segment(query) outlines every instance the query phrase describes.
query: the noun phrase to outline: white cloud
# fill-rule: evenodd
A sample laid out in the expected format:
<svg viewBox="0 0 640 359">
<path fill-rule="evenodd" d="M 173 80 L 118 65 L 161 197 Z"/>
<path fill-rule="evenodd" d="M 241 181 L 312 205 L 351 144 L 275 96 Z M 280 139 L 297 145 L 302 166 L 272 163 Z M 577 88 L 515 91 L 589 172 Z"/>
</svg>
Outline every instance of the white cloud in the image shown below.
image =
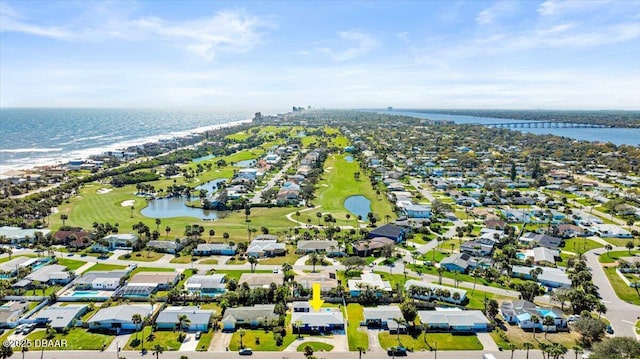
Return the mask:
<svg viewBox="0 0 640 359">
<path fill-rule="evenodd" d="M 555 0 L 548 0 L 538 6 L 537 12 L 544 16 L 559 15 L 567 13 L 586 11 L 608 6 L 608 1 L 601 0 L 599 1 L 577 1 Z"/>
<path fill-rule="evenodd" d="M 327 54 L 336 62 L 340 62 L 354 59 L 368 53 L 378 45 L 378 41 L 371 35 L 359 30 L 350 30 L 337 33 L 339 39 L 337 40 L 335 46 L 316 46 L 315 51 Z M 326 42 L 322 44 L 326 45 Z M 343 48 L 339 48 L 341 45 Z"/>
<path fill-rule="evenodd" d="M 102 23 L 92 24 L 80 24 L 63 26 L 46 26 L 33 23 L 26 19 L 11 8 L 3 6 L 1 10 L 0 32 L 15 32 L 67 41 L 81 41 L 90 42 L 116 38 L 129 41 L 139 41 L 157 39 L 163 40 L 175 46 L 183 47 L 194 54 L 209 60 L 214 58 L 221 53 L 245 53 L 264 42 L 262 30 L 275 27 L 275 25 L 257 16 L 248 14 L 241 10 L 226 10 L 218 12 L 213 16 L 187 21 L 170 21 L 155 17 L 122 18 L 110 19 Z"/>
<path fill-rule="evenodd" d="M 485 25 L 493 23 L 499 18 L 509 15 L 515 12 L 518 8 L 518 4 L 514 1 L 499 1 L 490 7 L 480 12 L 476 17 L 476 22 L 481 25 Z"/>
</svg>

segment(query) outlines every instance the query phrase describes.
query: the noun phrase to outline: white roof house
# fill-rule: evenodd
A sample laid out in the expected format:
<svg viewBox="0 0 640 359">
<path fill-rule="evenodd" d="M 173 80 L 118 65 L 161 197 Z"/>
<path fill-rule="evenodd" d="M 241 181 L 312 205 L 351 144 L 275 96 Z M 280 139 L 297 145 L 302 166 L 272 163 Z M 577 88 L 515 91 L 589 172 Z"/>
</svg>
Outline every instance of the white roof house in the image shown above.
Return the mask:
<svg viewBox="0 0 640 359">
<path fill-rule="evenodd" d="M 452 310 L 446 311 L 418 311 L 418 315 L 422 324 L 434 329 L 448 329 L 454 331 L 483 331 L 488 329 L 490 323 L 489 321 L 480 310 L 466 310 L 462 311 Z"/>
<path fill-rule="evenodd" d="M 133 329 L 139 329 L 140 324 L 135 325 L 132 321 L 133 314 L 138 314 L 143 318 L 150 315 L 151 313 L 149 305 L 119 305 L 100 309 L 100 310 L 87 321 L 91 330 L 99 328 L 106 329 Z"/>
<path fill-rule="evenodd" d="M 78 318 L 87 311 L 87 305 L 70 305 L 68 306 L 52 306 L 44 309 L 37 313 L 34 317 L 38 321 L 44 321 L 50 324 L 53 329 L 61 329 L 68 328 L 72 324 L 74 320 Z"/>
<path fill-rule="evenodd" d="M 348 285 L 349 291 L 354 292 L 359 292 L 363 286 L 367 285 L 373 288 L 376 288 L 382 291 L 390 292 L 392 291 L 392 287 L 389 281 L 384 281 L 380 275 L 372 273 L 364 273 L 361 275 L 361 279 L 352 279 L 348 280 Z"/>
</svg>

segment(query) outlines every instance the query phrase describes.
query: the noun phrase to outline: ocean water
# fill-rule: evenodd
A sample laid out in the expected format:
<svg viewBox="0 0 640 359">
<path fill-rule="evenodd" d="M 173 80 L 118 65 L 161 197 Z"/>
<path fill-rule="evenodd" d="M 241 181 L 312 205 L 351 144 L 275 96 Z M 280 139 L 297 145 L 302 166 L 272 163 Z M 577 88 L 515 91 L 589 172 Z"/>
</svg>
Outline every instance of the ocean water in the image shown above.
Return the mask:
<svg viewBox="0 0 640 359">
<path fill-rule="evenodd" d="M 550 134 L 579 140 L 605 142 L 610 142 L 617 145 L 629 145 L 636 146 L 640 145 L 640 129 L 620 128 L 512 128 L 512 130 L 536 134 Z M 393 114 L 435 120 L 450 120 L 457 124 L 489 124 L 519 122 L 526 122 L 521 120 L 475 116 L 453 115 L 407 111 L 399 110 L 391 111 L 376 111 L 380 113 Z"/>
<path fill-rule="evenodd" d="M 185 111 L 129 109 L 12 109 L 2 108 L 0 112 L 0 173 L 13 169 L 27 168 L 39 165 L 65 163 L 70 159 L 85 158 L 92 154 L 99 154 L 106 151 L 120 149 L 129 146 L 202 131 L 231 123 L 249 120 L 253 115 L 251 111 L 227 113 L 208 111 Z"/>
</svg>

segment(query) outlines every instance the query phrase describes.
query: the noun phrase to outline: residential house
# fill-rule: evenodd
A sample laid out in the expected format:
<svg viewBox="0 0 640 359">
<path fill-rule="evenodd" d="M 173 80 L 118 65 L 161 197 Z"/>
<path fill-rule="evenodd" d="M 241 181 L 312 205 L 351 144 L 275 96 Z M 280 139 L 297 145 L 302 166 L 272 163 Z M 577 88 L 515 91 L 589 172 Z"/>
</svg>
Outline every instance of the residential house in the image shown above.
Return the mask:
<svg viewBox="0 0 640 359">
<path fill-rule="evenodd" d="M 125 305 L 109 306 L 111 307 L 102 308 L 87 321 L 90 330 L 103 330 L 114 331 L 118 333 L 122 330 L 139 330 L 141 327 L 141 323 L 133 323 L 132 318 L 134 314 L 140 315 L 143 319 L 151 314 L 149 305 L 133 305 L 123 304 Z"/>
<path fill-rule="evenodd" d="M 555 265 L 556 259 L 560 257 L 559 251 L 550 249 L 545 247 L 537 247 L 533 249 L 534 263 L 538 265 Z"/>
<path fill-rule="evenodd" d="M 409 204 L 411 205 L 407 205 L 403 208 L 405 213 L 408 218 L 430 218 L 431 216 L 431 207 L 427 205 L 413 204 Z"/>
<path fill-rule="evenodd" d="M 116 290 L 124 281 L 128 274 L 128 272 L 124 270 L 114 270 L 110 271 L 98 271 L 86 272 L 80 277 L 75 279 L 74 283 L 76 290 Z"/>
<path fill-rule="evenodd" d="M 384 281 L 379 274 L 371 273 L 364 273 L 361 275 L 361 279 L 352 279 L 348 280 L 348 288 L 351 296 L 356 297 L 360 295 L 362 291 L 368 288 L 372 289 L 378 297 L 385 293 L 391 293 L 393 289 L 389 281 Z"/>
<path fill-rule="evenodd" d="M 11 327 L 15 327 L 22 314 L 26 312 L 29 306 L 28 302 L 23 303 L 18 301 L 10 301 L 0 306 L 0 327 L 4 328 Z"/>
<path fill-rule="evenodd" d="M 354 249 L 356 254 L 361 257 L 365 257 L 370 255 L 379 256 L 382 248 L 388 245 L 393 246 L 395 245 L 395 240 L 384 237 L 373 237 L 375 238 L 366 239 L 351 243 Z"/>
<path fill-rule="evenodd" d="M 428 301 L 433 300 L 449 302 L 458 305 L 466 301 L 466 297 L 467 291 L 462 289 L 444 286 L 433 283 L 431 283 L 415 280 L 407 280 L 404 286 L 405 292 L 414 299 L 426 300 Z"/>
<path fill-rule="evenodd" d="M 524 300 L 517 300 L 515 301 L 505 301 L 501 304 L 500 311 L 505 320 L 511 324 L 516 324 L 523 329 L 531 329 L 535 328 L 541 331 L 555 331 L 559 328 L 567 328 L 567 321 L 562 311 L 554 307 L 537 307 L 534 303 Z M 546 327 L 543 323 L 545 317 L 553 317 L 554 325 Z M 536 316 L 538 320 L 534 320 Z"/>
<path fill-rule="evenodd" d="M 576 225 L 570 224 L 562 224 L 557 226 L 557 230 L 559 235 L 563 238 L 567 238 L 578 237 L 586 236 L 588 232 L 584 229 L 583 228 Z"/>
<path fill-rule="evenodd" d="M 376 228 L 372 230 L 368 233 L 368 237 L 372 239 L 378 237 L 385 237 L 391 239 L 396 243 L 400 243 L 404 241 L 407 230 L 394 224 L 389 223 Z"/>
<path fill-rule="evenodd" d="M 299 240 L 297 243 L 297 248 L 296 253 L 300 254 L 319 253 L 324 253 L 330 257 L 341 257 L 345 255 L 344 251 L 341 250 L 338 242 L 333 240 Z"/>
<path fill-rule="evenodd" d="M 294 277 L 295 282 L 307 290 L 312 289 L 312 285 L 316 283 L 320 284 L 322 292 L 326 292 L 338 287 L 338 281 L 335 272 L 327 271 L 323 271 L 316 273 L 312 273 L 296 274 Z"/>
<path fill-rule="evenodd" d="M 291 316 L 291 322 L 294 328 L 294 332 L 317 334 L 321 334 L 332 333 L 336 331 L 341 332 L 345 331 L 345 326 L 343 316 L 341 310 L 338 308 L 322 308 L 318 312 L 311 310 L 307 312 L 299 311 L 294 311 Z"/>
<path fill-rule="evenodd" d="M 537 247 L 545 247 L 551 249 L 557 249 L 560 245 L 562 243 L 562 239 L 544 234 L 539 234 L 531 232 L 528 232 L 519 238 L 520 243 L 528 246 L 532 248 Z"/>
<path fill-rule="evenodd" d="M 406 326 L 397 323 L 396 319 L 404 317 L 399 307 L 391 305 L 385 305 L 387 306 L 367 307 L 364 308 L 364 321 L 362 324 L 372 328 L 380 328 L 393 331 L 395 334 L 399 330 L 402 332 L 406 332 Z"/>
<path fill-rule="evenodd" d="M 476 240 L 463 242 L 460 248 L 461 252 L 476 256 L 488 256 L 494 251 L 495 241 L 485 238 L 481 238 Z"/>
<path fill-rule="evenodd" d="M 38 263 L 38 259 L 25 256 L 16 257 L 6 262 L 0 264 L 0 273 L 2 273 L 0 279 L 7 279 L 15 277 L 17 275 L 20 268 L 23 268 L 28 271 L 29 270 Z"/>
<path fill-rule="evenodd" d="M 194 249 L 193 254 L 202 256 L 207 255 L 224 255 L 231 256 L 235 255 L 237 250 L 237 246 L 232 246 L 228 244 L 224 243 L 206 243 L 204 244 L 198 244 L 196 249 Z"/>
<path fill-rule="evenodd" d="M 286 247 L 285 243 L 278 243 L 276 239 L 257 239 L 250 242 L 246 252 L 248 256 L 255 257 L 269 257 L 282 256 L 286 255 Z"/>
<path fill-rule="evenodd" d="M 544 267 L 535 267 L 515 266 L 512 267 L 512 277 L 515 277 L 525 279 L 534 279 L 530 272 L 536 268 L 542 268 L 542 273 L 538 275 L 537 282 L 545 286 L 553 288 L 559 288 L 557 287 L 567 288 L 571 286 L 571 281 L 566 273 L 562 268 Z"/>
<path fill-rule="evenodd" d="M 436 310 L 434 311 L 418 311 L 418 316 L 422 325 L 426 326 L 427 330 L 439 331 L 462 332 L 483 332 L 490 331 L 491 326 L 489 321 L 480 310 Z"/>
<path fill-rule="evenodd" d="M 187 328 L 182 328 L 191 331 L 200 331 L 204 332 L 208 331 L 210 325 L 211 317 L 215 314 L 215 310 L 207 310 L 192 306 L 187 306 L 185 307 L 167 307 L 159 313 L 156 319 L 156 325 L 158 329 L 167 329 L 174 330 L 178 329 L 178 317 L 184 315 L 189 320 L 189 324 Z"/>
<path fill-rule="evenodd" d="M 633 238 L 633 235 L 631 233 L 619 226 L 614 224 L 593 224 L 591 228 L 592 232 L 603 238 Z"/>
<path fill-rule="evenodd" d="M 91 246 L 91 242 L 90 233 L 85 231 L 58 231 L 53 235 L 54 243 L 59 244 L 63 244 L 69 247 L 81 249 Z"/>
<path fill-rule="evenodd" d="M 263 304 L 259 305 L 233 308 L 227 308 L 221 321 L 223 331 L 233 331 L 239 327 L 259 327 L 267 325 L 271 322 L 278 320 L 278 315 L 274 312 L 275 304 Z"/>
<path fill-rule="evenodd" d="M 127 233 L 120 234 L 112 234 L 103 238 L 103 241 L 107 241 L 109 250 L 122 249 L 129 249 L 137 245 L 139 238 L 135 234 Z"/>
<path fill-rule="evenodd" d="M 2 226 L 0 229 L 0 237 L 4 237 L 12 244 L 28 242 L 33 242 L 36 237 L 40 235 L 44 237 L 52 231 L 48 229 L 25 229 L 18 227 Z"/>
<path fill-rule="evenodd" d="M 251 288 L 269 288 L 272 283 L 274 283 L 278 286 L 282 285 L 284 281 L 284 273 L 242 273 L 238 281 L 238 284 L 246 283 Z"/>
<path fill-rule="evenodd" d="M 33 316 L 38 324 L 39 323 L 50 325 L 54 329 L 60 331 L 74 326 L 75 321 L 79 320 L 88 310 L 88 305 L 70 305 L 66 306 L 56 305 L 54 306 L 46 307 Z"/>
<path fill-rule="evenodd" d="M 119 292 L 120 295 L 125 298 L 144 298 L 148 297 L 159 290 L 169 290 L 177 284 L 180 278 L 179 272 L 140 272 L 133 276 Z"/>
<path fill-rule="evenodd" d="M 34 283 L 38 283 L 50 285 L 64 285 L 70 282 L 74 277 L 73 273 L 69 272 L 65 266 L 53 264 L 55 265 L 50 265 L 44 266 L 31 273 L 13 285 L 16 287 L 23 287 L 21 288 L 31 287 Z"/>
<path fill-rule="evenodd" d="M 182 250 L 183 246 L 181 241 L 157 240 L 152 240 L 147 243 L 147 248 L 151 249 L 157 252 L 165 253 L 174 254 Z"/>
<path fill-rule="evenodd" d="M 212 274 L 210 275 L 194 275 L 188 278 L 185 284 L 186 290 L 190 293 L 194 293 L 199 292 L 201 296 L 215 296 L 223 294 L 226 290 L 225 274 Z"/>
<path fill-rule="evenodd" d="M 492 262 L 491 258 L 474 257 L 466 253 L 455 253 L 445 258 L 440 261 L 440 267 L 441 267 L 448 271 L 453 272 L 465 273 L 477 267 L 487 267 L 491 266 Z"/>
</svg>

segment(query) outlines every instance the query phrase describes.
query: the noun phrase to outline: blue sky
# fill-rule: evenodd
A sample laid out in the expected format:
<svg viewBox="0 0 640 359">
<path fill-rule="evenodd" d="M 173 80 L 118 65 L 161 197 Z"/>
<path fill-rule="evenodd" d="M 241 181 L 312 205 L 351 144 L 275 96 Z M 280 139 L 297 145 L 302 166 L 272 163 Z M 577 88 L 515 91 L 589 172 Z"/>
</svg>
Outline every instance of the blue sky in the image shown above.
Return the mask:
<svg viewBox="0 0 640 359">
<path fill-rule="evenodd" d="M 640 1 L 361 1 L 257 1 L 253 2 L 185 1 L 0 1 L 0 107 L 153 107 L 284 110 L 296 105 L 335 108 L 365 107 L 567 109 L 640 109 Z"/>
</svg>

